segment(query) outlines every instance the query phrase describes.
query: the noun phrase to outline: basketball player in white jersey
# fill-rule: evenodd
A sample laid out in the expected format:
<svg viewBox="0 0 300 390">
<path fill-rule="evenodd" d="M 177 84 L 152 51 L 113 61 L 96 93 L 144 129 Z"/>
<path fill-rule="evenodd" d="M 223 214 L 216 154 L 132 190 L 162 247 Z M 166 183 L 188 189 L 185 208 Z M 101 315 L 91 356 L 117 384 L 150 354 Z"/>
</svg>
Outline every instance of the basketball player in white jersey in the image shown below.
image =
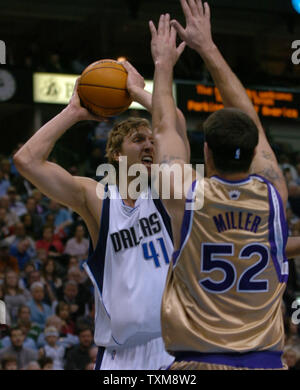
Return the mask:
<svg viewBox="0 0 300 390">
<path fill-rule="evenodd" d="M 176 200 L 174 184 L 171 200 L 163 200 L 171 217 L 175 250 L 169 271 L 162 303 L 162 332 L 166 348 L 176 359 L 171 369 L 284 369 L 281 358 L 284 341 L 284 331 L 281 307 L 281 301 L 288 275 L 288 265 L 285 253 L 287 230 L 285 215 L 287 191 L 284 179 L 257 115 L 244 89 L 223 58 L 211 39 L 209 6 L 206 2 L 203 7 L 201 0 L 181 1 L 186 20 L 185 30 L 177 21 L 170 22 L 170 15 L 161 15 L 157 31 L 152 21 L 149 26 L 152 34 L 151 50 L 155 66 L 153 104 L 153 133 L 157 144 L 156 162 L 182 165 L 189 162 L 184 145 L 175 130 L 176 111 L 172 93 L 172 70 L 182 51 L 182 45 L 176 47 L 176 29 L 182 40 L 201 55 L 221 94 L 226 108 L 213 114 L 204 122 L 205 142 L 204 155 L 209 178 L 203 179 L 204 193 L 204 203 L 201 209 L 192 210 L 186 206 L 198 200 L 201 179 L 195 180 L 186 198 Z"/>
<path fill-rule="evenodd" d="M 68 106 L 33 135 L 14 157 L 14 161 L 19 172 L 50 198 L 73 209 L 82 217 L 86 224 L 91 238 L 90 255 L 85 267 L 94 284 L 96 313 L 95 318 L 95 343 L 99 348 L 95 369 L 160 369 L 168 366 L 174 359 L 165 350 L 161 336 L 160 317 L 161 300 L 169 263 L 173 249 L 171 228 L 169 218 L 159 199 L 154 200 L 141 196 L 136 200 L 129 197 L 123 200 L 120 195 L 118 185 L 110 185 L 105 188 L 90 178 L 72 176 L 61 167 L 47 160 L 57 140 L 73 125 L 82 120 L 102 120 L 92 115 L 80 105 L 76 88 Z M 127 157 L 128 170 L 135 163 L 144 164 L 149 172 L 154 156 L 153 136 L 148 121 L 140 118 L 130 119 L 116 125 L 109 136 L 107 151 L 109 161 L 117 166 L 122 155 Z M 143 77 L 126 61 L 124 65 L 128 72 L 127 86 L 132 98 L 151 112 L 151 94 L 145 91 Z M 185 119 L 178 109 L 177 129 L 189 153 L 189 146 L 185 132 Z M 128 186 L 134 177 L 128 176 Z M 103 200 L 105 191 L 110 195 Z"/>
</svg>

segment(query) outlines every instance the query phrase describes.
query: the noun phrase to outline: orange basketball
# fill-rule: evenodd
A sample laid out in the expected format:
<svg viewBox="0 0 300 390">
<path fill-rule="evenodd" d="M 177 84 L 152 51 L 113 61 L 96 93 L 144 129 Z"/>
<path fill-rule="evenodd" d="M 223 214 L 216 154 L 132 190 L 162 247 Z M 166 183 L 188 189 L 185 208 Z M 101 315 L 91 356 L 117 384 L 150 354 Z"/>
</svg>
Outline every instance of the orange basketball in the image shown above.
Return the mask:
<svg viewBox="0 0 300 390">
<path fill-rule="evenodd" d="M 90 64 L 82 73 L 78 85 L 78 92 L 82 105 L 88 109 L 92 113 L 105 117 L 115 116 L 125 111 L 130 105 L 132 101 L 126 87 L 127 79 L 127 71 L 121 64 L 114 60 L 108 59 L 104 59 Z"/>
</svg>

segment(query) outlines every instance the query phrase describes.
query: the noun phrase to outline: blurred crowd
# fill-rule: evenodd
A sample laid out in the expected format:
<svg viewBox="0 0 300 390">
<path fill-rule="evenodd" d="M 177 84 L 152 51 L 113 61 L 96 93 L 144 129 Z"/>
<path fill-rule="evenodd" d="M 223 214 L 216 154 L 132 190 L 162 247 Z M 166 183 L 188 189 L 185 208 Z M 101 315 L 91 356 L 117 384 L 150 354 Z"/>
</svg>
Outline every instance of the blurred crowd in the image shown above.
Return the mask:
<svg viewBox="0 0 300 390">
<path fill-rule="evenodd" d="M 0 160 L 0 299 L 6 303 L 6 322 L 9 327 L 1 327 L 0 350 L 0 360 L 2 369 L 50 369 L 61 370 L 65 369 L 84 370 L 93 369 L 97 352 L 93 339 L 93 323 L 94 315 L 93 288 L 82 266 L 88 255 L 89 241 L 85 225 L 77 214 L 48 198 L 20 176 L 15 167 L 11 156 L 6 157 L 2 156 Z"/>
<path fill-rule="evenodd" d="M 10 156 L 0 156 L 0 299 L 6 303 L 6 322 L 8 327 L 0 326 L 0 369 L 5 370 L 17 369 L 28 370 L 93 370 L 98 350 L 93 341 L 94 323 L 94 312 L 93 287 L 83 268 L 83 263 L 87 260 L 89 247 L 88 233 L 82 219 L 71 210 L 49 199 L 19 174 L 12 160 L 15 149 Z M 282 305 L 286 339 L 284 351 L 284 358 L 290 369 L 300 369 L 300 309 L 297 316 L 298 300 L 300 308 L 300 255 L 299 258 L 289 259 L 290 273 Z M 300 153 L 294 153 L 284 145 L 272 144 L 287 182 L 289 197 L 287 213 L 289 236 L 300 236 Z M 97 125 L 89 135 L 90 148 L 91 152 L 81 172 L 87 176 L 96 178 L 96 167 L 105 160 L 105 146 L 108 132 L 114 123 L 111 121 Z M 197 143 L 197 152 L 202 149 L 201 125 L 196 132 L 189 132 L 189 138 L 193 148 Z M 72 167 L 68 170 L 72 174 L 78 174 L 78 170 Z"/>
</svg>

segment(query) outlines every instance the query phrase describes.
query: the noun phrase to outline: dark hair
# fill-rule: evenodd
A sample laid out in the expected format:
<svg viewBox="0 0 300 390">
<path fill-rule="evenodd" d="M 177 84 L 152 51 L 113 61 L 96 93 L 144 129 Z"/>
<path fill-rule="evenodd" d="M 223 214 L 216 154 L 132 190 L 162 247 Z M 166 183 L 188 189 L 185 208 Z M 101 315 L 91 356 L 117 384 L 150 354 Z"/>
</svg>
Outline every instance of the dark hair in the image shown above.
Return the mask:
<svg viewBox="0 0 300 390">
<path fill-rule="evenodd" d="M 13 362 L 17 363 L 17 357 L 13 355 L 7 354 L 6 354 L 2 357 L 1 362 L 3 369 L 5 369 L 7 364 L 11 362 Z"/>
<path fill-rule="evenodd" d="M 9 329 L 9 337 L 11 337 L 13 332 L 16 331 L 21 331 L 24 336 L 24 333 L 22 329 L 17 325 L 15 325 Z"/>
<path fill-rule="evenodd" d="M 258 131 L 257 127 L 251 118 L 242 111 L 234 108 L 224 108 L 210 115 L 203 124 L 205 136 L 205 141 L 212 152 L 214 164 L 218 171 L 226 173 L 233 173 L 246 172 L 249 170 L 254 154 L 254 150 L 258 143 Z"/>
</svg>

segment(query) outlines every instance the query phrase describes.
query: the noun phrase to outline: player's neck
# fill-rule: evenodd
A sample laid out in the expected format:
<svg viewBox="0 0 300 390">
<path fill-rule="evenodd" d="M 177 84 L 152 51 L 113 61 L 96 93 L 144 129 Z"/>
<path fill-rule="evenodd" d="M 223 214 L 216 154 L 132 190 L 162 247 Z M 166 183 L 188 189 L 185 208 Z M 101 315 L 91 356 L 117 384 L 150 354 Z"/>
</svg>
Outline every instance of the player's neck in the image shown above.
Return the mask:
<svg viewBox="0 0 300 390">
<path fill-rule="evenodd" d="M 245 179 L 249 176 L 249 172 L 241 172 L 237 173 L 233 173 L 229 174 L 225 173 L 216 173 L 219 177 L 225 180 L 232 181 L 240 181 Z"/>
</svg>

